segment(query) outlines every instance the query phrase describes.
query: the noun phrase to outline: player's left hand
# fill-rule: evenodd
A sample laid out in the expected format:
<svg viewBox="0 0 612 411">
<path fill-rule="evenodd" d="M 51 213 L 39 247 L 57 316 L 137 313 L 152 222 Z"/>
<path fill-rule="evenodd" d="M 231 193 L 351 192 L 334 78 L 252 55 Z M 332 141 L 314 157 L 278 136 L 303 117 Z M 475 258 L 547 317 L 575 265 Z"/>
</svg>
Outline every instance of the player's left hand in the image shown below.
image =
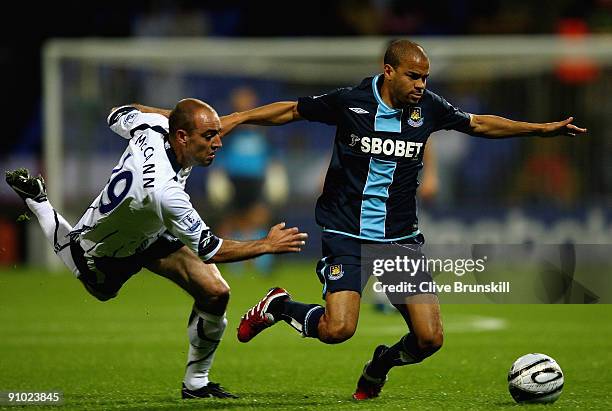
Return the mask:
<svg viewBox="0 0 612 411">
<path fill-rule="evenodd" d="M 431 174 L 433 173 L 424 173 L 423 178 L 418 190 L 418 194 L 420 199 L 427 203 L 434 201 L 439 189 L 439 184 L 438 177 Z"/>
<path fill-rule="evenodd" d="M 264 240 L 267 244 L 269 248 L 268 253 L 277 253 L 300 252 L 303 245 L 305 245 L 305 240 L 307 239 L 308 235 L 299 231 L 298 227 L 285 228 L 285 223 L 283 222 L 272 227 Z"/>
<path fill-rule="evenodd" d="M 561 135 L 565 135 L 573 137 L 586 133 L 588 129 L 578 127 L 573 124 L 572 123 L 574 119 L 572 116 L 566 119 L 558 122 L 546 123 L 544 125 L 542 136 L 547 137 L 551 137 Z"/>
</svg>

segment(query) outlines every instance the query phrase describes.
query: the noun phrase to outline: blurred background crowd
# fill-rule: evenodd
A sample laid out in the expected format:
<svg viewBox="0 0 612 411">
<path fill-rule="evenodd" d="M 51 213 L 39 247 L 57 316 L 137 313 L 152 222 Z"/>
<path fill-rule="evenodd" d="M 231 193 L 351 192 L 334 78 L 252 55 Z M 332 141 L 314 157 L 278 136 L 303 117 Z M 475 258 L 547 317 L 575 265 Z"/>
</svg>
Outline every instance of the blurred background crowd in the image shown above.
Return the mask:
<svg viewBox="0 0 612 411">
<path fill-rule="evenodd" d="M 496 114 L 531 121 L 556 121 L 573 114 L 577 124 L 590 130 L 583 142 L 576 139 L 513 139 L 494 142 L 451 132 L 438 132 L 431 137 L 435 177 L 421 199 L 421 230 L 437 242 L 465 238 L 456 233 L 496 233 L 498 240 L 521 224 L 536 237 L 547 230 L 562 233 L 549 238 L 582 242 L 608 242 L 612 236 L 612 134 L 612 66 L 569 55 L 543 71 L 517 69 L 511 77 L 493 72 L 436 76 L 436 58 L 432 59 L 432 75 L 428 87 L 467 112 Z M 356 38 L 369 37 L 446 38 L 450 36 L 549 35 L 574 39 L 612 33 L 612 0 L 504 1 L 462 0 L 413 3 L 395 0 L 349 0 L 305 3 L 271 2 L 134 1 L 117 4 L 58 2 L 38 4 L 35 11 L 21 4 L 14 15 L 20 29 L 3 29 L 1 58 L 5 113 L 4 138 L 0 140 L 0 163 L 3 169 L 25 165 L 44 174 L 43 150 L 42 47 L 52 38 L 257 38 Z M 194 70 L 103 65 L 87 65 L 85 61 L 67 61 L 61 65 L 65 159 L 65 212 L 74 222 L 104 185 L 108 173 L 126 144 L 107 129 L 104 121 L 110 107 L 133 102 L 169 108 L 180 98 L 191 96 L 210 102 L 221 115 L 274 101 L 322 93 L 335 87 L 355 85 L 360 79 L 347 76 L 346 82 L 289 80 L 243 74 L 204 73 Z M 312 233 L 312 241 L 305 255 L 316 255 L 319 246 L 313 212 L 331 152 L 334 128 L 303 122 L 279 128 L 241 128 L 225 141 L 221 154 L 210 169 L 194 170 L 187 189 L 200 213 L 222 236 L 238 238 L 262 236 L 267 225 L 284 219 Z M 0 188 L 0 263 L 13 264 L 27 258 L 29 237 L 35 235 L 14 220 L 23 210 L 19 199 L 3 184 Z M 269 261 L 262 260 L 260 270 L 266 272 Z M 501 36 L 498 47 L 505 47 Z M 526 238 L 505 237 L 514 241 Z"/>
</svg>

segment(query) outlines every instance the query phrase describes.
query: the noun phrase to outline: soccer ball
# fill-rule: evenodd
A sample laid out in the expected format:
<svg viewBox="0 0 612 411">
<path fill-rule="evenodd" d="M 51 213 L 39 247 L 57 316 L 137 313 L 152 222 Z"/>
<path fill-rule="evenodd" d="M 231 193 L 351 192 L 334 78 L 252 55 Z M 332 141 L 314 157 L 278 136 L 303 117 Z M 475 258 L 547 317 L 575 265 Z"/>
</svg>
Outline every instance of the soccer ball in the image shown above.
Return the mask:
<svg viewBox="0 0 612 411">
<path fill-rule="evenodd" d="M 510 393 L 516 402 L 521 403 L 551 403 L 557 400 L 561 394 L 564 383 L 564 376 L 560 367 L 554 359 L 544 354 L 536 353 L 531 353 L 520 357 L 513 364 L 508 374 L 508 385 Z"/>
</svg>

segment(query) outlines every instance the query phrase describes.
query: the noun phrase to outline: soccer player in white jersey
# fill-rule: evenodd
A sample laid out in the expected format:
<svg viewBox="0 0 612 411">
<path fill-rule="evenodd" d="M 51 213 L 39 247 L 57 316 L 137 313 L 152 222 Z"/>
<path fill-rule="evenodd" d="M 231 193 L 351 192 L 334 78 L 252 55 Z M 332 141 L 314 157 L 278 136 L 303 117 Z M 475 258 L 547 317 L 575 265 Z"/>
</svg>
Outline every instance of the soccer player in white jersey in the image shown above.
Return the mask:
<svg viewBox="0 0 612 411">
<path fill-rule="evenodd" d="M 188 326 L 189 344 L 188 360 L 182 390 L 182 398 L 236 398 L 218 384 L 210 382 L 208 378 L 214 355 L 227 324 L 225 314 L 230 289 L 214 263 L 244 260 L 268 253 L 299 252 L 307 236 L 296 228 L 285 228 L 283 223 L 273 226 L 264 239 L 242 242 L 221 239 L 215 236 L 193 207 L 183 187 L 194 165 L 209 166 L 222 145 L 220 135 L 221 123 L 214 109 L 200 100 L 184 99 L 171 111 L 134 104 L 113 109 L 108 118 L 109 128 L 129 141 L 127 148 L 112 171 L 105 187 L 74 228 L 55 210 L 47 199 L 43 177 L 32 177 L 25 168 L 6 173 L 7 183 L 19 194 L 36 217 L 56 253 L 91 294 L 102 302 L 115 297 L 123 284 L 144 267 L 176 283 L 195 299 Z"/>
</svg>

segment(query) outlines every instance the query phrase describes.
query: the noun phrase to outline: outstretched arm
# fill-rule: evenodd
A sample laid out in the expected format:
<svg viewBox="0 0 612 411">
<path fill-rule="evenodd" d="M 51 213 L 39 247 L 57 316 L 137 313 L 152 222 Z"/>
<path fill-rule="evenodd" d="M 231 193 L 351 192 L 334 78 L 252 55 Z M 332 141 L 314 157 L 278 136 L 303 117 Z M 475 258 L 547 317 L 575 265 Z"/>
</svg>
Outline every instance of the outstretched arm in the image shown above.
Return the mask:
<svg viewBox="0 0 612 411">
<path fill-rule="evenodd" d="M 161 217 L 167 229 L 200 257 L 203 261 L 212 263 L 238 261 L 253 258 L 265 254 L 299 252 L 307 239 L 307 234 L 300 232 L 297 227 L 285 228 L 285 223 L 277 224 L 270 229 L 266 237 L 258 240 L 244 241 L 223 240 L 212 233 L 210 229 L 202 220 L 197 211 L 193 208 L 188 195 L 179 184 L 170 184 L 165 188 L 156 193 L 156 199 L 159 203 L 161 208 Z"/>
<path fill-rule="evenodd" d="M 470 124 L 471 134 L 481 137 L 492 138 L 499 138 L 523 136 L 534 136 L 551 137 L 561 135 L 576 136 L 587 132 L 587 128 L 580 128 L 572 124 L 573 116 L 561 121 L 548 123 L 531 123 L 511 120 L 502 117 L 491 115 L 476 115 L 472 114 Z"/>
<path fill-rule="evenodd" d="M 135 108 L 138 110 L 143 113 L 151 113 L 160 114 L 168 118 L 169 118 L 171 111 L 172 110 L 167 109 L 163 109 L 149 106 L 141 105 L 142 104 L 133 103 L 128 105 Z M 112 107 L 111 112 L 115 111 L 118 107 Z"/>
<path fill-rule="evenodd" d="M 307 239 L 307 234 L 299 232 L 298 228 L 284 228 L 286 223 L 281 223 L 272 227 L 266 237 L 260 240 L 246 241 L 237 241 L 224 239 L 222 245 L 212 258 L 206 261 L 210 263 L 220 263 L 238 261 L 249 259 L 265 254 L 271 254 L 295 252 L 299 252 Z"/>
<path fill-rule="evenodd" d="M 268 125 L 268 126 L 281 125 L 298 120 L 302 119 L 297 110 L 297 102 L 276 102 L 249 110 L 242 112 L 236 112 L 220 118 L 222 127 L 222 136 L 226 135 L 238 125 L 243 124 Z"/>
</svg>

